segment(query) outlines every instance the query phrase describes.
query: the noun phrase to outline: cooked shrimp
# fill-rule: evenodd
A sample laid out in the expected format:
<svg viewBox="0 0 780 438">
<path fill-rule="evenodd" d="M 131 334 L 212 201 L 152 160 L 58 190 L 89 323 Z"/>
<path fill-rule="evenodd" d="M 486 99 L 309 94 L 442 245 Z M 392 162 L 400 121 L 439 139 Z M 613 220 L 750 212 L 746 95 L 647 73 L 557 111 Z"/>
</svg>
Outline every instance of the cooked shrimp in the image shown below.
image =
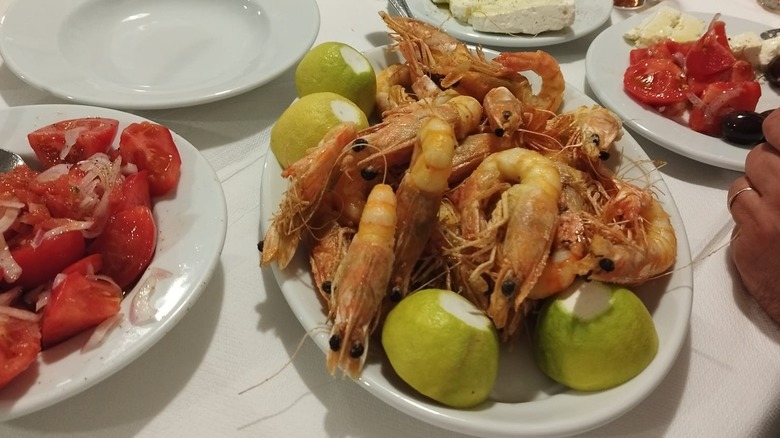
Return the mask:
<svg viewBox="0 0 780 438">
<path fill-rule="evenodd" d="M 376 106 L 380 114 L 397 107 L 417 101 L 416 99 L 408 94 L 407 89 L 412 86 L 412 82 L 408 66 L 404 64 L 392 64 L 378 73 L 376 78 L 377 86 L 376 99 L 375 97 Z"/>
<path fill-rule="evenodd" d="M 394 260 L 393 246 L 397 220 L 396 213 L 396 198 L 391 187 L 385 184 L 378 184 L 371 191 L 357 230 L 344 258 L 339 265 L 331 285 L 330 318 L 333 322 L 329 343 L 330 349 L 327 353 L 326 362 L 328 370 L 333 375 L 338 367 L 354 378 L 358 377 L 362 369 L 369 343 L 369 337 L 378 324 L 383 299 L 386 295 L 387 287 Z"/>
<path fill-rule="evenodd" d="M 314 286 L 325 300 L 329 301 L 332 288 L 332 283 L 337 269 L 340 263 L 344 258 L 355 231 L 351 228 L 340 225 L 336 220 L 329 218 L 322 227 L 312 229 L 309 256 Z"/>
<path fill-rule="evenodd" d="M 488 92 L 483 101 L 483 109 L 489 125 L 496 136 L 501 137 L 505 135 L 511 136 L 516 131 L 523 125 L 523 105 L 515 95 L 508 89 L 502 86 L 493 89 Z"/>
<path fill-rule="evenodd" d="M 524 104 L 552 111 L 557 111 L 562 103 L 565 86 L 565 82 L 558 63 L 549 53 L 540 50 L 533 52 L 502 52 L 493 60 L 503 66 L 516 72 L 532 71 L 542 79 L 541 90 L 535 95 L 530 87 L 524 89 L 523 94 L 517 96 Z"/>
<path fill-rule="evenodd" d="M 472 279 L 463 286 L 469 288 L 488 286 L 490 290 L 480 289 L 469 291 L 469 294 L 490 293 L 490 303 L 487 312 L 498 329 L 514 323 L 523 302 L 543 269 L 551 244 L 558 218 L 558 201 L 561 191 L 561 179 L 558 171 L 551 161 L 535 151 L 516 148 L 492 154 L 487 157 L 465 182 L 455 190 L 452 197 L 462 219 L 461 228 L 462 238 L 468 241 L 455 251 L 461 251 L 466 263 L 460 263 L 461 277 Z M 492 214 L 487 212 L 493 198 L 500 193 L 500 197 Z M 468 261 L 474 253 L 479 253 L 483 259 Z M 496 249 L 488 253 L 484 252 L 485 245 Z M 490 281 L 478 280 L 487 275 Z"/>
<path fill-rule="evenodd" d="M 398 226 L 395 245 L 395 261 L 389 285 L 390 299 L 398 301 L 408 294 L 411 274 L 427 243 L 435 227 L 442 195 L 448 187 L 447 181 L 452 167 L 452 158 L 456 144 L 456 139 L 451 125 L 442 119 L 434 116 L 424 122 L 418 134 L 414 155 L 410 169 L 401 182 L 397 191 L 398 215 Z"/>
<path fill-rule="evenodd" d="M 456 149 L 453 157 L 452 170 L 449 180 L 450 186 L 454 186 L 462 181 L 476 169 L 481 162 L 490 154 L 514 147 L 515 143 L 511 137 L 499 137 L 492 133 L 487 132 L 470 135 L 460 141 Z"/>
<path fill-rule="evenodd" d="M 282 176 L 290 179 L 290 184 L 283 197 L 278 211 L 274 216 L 271 224 L 264 237 L 261 265 L 265 266 L 273 261 L 277 262 L 279 268 L 284 269 L 292 258 L 300 242 L 303 230 L 321 202 L 325 193 L 333 184 L 340 175 L 337 170 L 337 163 L 343 152 L 357 136 L 356 126 L 351 123 L 345 123 L 332 128 L 320 143 L 303 157 L 283 170 Z"/>
</svg>

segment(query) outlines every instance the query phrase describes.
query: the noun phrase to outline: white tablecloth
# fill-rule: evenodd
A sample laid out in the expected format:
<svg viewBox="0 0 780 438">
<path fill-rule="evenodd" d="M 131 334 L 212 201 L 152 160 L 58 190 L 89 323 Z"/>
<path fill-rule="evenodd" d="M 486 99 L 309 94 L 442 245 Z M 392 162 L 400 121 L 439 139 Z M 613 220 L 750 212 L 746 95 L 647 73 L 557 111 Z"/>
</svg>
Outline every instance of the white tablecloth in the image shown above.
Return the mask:
<svg viewBox="0 0 780 438">
<path fill-rule="evenodd" d="M 226 101 L 184 109 L 137 112 L 172 128 L 197 146 L 220 175 L 228 205 L 228 232 L 221 261 L 210 284 L 185 318 L 153 348 L 118 373 L 80 394 L 44 410 L 1 424 L 0 437 L 33 437 L 53 435 L 60 437 L 223 437 L 227 436 L 434 437 L 457 436 L 397 412 L 352 382 L 332 377 L 326 372 L 322 352 L 310 341 L 295 352 L 304 334 L 270 273 L 258 268 L 259 189 L 267 135 L 276 118 L 296 95 L 290 72 L 263 87 Z M 651 158 L 669 163 L 661 171 L 682 214 L 694 258 L 695 294 L 689 334 L 674 367 L 655 392 L 627 414 L 584 436 L 647 437 L 703 437 L 780 436 L 780 332 L 741 288 L 723 248 L 732 226 L 725 205 L 726 189 L 738 173 L 707 166 L 675 154 L 636 137 Z M 363 50 L 389 42 L 378 12 L 390 6 L 383 0 L 318 0 L 322 19 L 317 42 L 341 41 Z M 764 11 L 752 0 L 681 0 L 662 2 L 686 11 L 718 12 L 780 27 L 780 16 Z M 577 41 L 548 49 L 560 61 L 566 80 L 586 93 L 584 55 L 598 31 Z M 47 94 L 30 88 L 5 67 L 0 67 L 0 106 L 61 102 Z M 293 363 L 261 388 L 240 396 L 238 392 L 268 377 L 289 362 L 295 353 Z M 613 10 L 611 24 L 624 19 L 634 13 Z M 11 1 L 1 0 L 0 11 Z"/>
</svg>

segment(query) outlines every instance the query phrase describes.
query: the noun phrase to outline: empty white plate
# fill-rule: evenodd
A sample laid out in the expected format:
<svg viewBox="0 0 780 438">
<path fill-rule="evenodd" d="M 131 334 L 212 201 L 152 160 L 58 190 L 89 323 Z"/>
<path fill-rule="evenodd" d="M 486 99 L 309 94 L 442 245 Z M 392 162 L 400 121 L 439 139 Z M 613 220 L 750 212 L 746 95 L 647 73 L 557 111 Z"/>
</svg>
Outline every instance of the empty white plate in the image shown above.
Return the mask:
<svg viewBox="0 0 780 438">
<path fill-rule="evenodd" d="M 318 33 L 320 16 L 316 0 L 149 0 L 127 1 L 92 0 L 14 0 L 0 23 L 0 54 L 8 68 L 23 80 L 58 97 L 76 102 L 125 109 L 154 109 L 180 107 L 220 100 L 249 90 L 271 81 L 296 63 L 311 47 Z M 289 29 L 295 29 L 293 38 Z"/>
</svg>

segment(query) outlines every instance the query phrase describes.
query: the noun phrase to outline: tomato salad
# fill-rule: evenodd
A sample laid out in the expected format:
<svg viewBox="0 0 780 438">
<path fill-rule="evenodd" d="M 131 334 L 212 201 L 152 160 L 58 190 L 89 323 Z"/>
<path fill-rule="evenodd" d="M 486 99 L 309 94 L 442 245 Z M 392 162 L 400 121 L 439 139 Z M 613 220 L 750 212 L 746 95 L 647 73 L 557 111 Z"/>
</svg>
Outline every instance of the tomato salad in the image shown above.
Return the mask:
<svg viewBox="0 0 780 438">
<path fill-rule="evenodd" d="M 687 43 L 680 43 L 667 39 L 650 47 L 633 49 L 630 53 L 629 65 L 624 74 L 624 90 L 637 100 L 652 107 L 665 116 L 675 118 L 687 113 L 689 127 L 698 132 L 720 138 L 723 119 L 729 114 L 736 111 L 755 111 L 761 94 L 761 88 L 751 64 L 745 60 L 737 59 L 730 48 L 725 29 L 725 23 L 716 16 L 705 33 L 698 40 Z"/>
<path fill-rule="evenodd" d="M 46 126 L 28 134 L 28 142 L 43 167 L 38 171 L 24 165 L 0 176 L 0 274 L 0 388 L 35 362 L 38 353 L 88 329 L 108 323 L 119 317 L 120 304 L 125 292 L 137 281 L 151 261 L 157 241 L 157 232 L 152 213 L 153 198 L 175 191 L 180 175 L 181 157 L 167 127 L 149 122 L 133 123 L 122 130 L 117 148 L 112 147 L 120 126 L 117 120 L 97 117 L 66 120 Z"/>
</svg>

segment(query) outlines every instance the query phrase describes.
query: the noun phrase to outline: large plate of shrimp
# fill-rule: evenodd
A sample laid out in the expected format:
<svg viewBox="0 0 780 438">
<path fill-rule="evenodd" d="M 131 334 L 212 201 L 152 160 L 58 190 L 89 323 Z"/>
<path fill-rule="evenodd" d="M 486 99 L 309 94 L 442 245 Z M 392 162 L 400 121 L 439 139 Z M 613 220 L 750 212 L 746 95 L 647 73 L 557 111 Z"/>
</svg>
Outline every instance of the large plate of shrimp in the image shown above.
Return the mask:
<svg viewBox="0 0 780 438">
<path fill-rule="evenodd" d="M 568 42 L 582 37 L 594 31 L 604 24 L 609 19 L 613 5 L 612 0 L 574 0 L 575 12 L 574 21 L 572 25 L 559 30 L 543 32 L 535 35 L 525 34 L 507 34 L 483 32 L 474 30 L 468 23 L 464 23 L 454 18 L 450 13 L 447 4 L 437 4 L 430 0 L 407 0 L 409 8 L 414 16 L 427 23 L 440 28 L 449 34 L 463 41 L 484 46 L 515 48 L 527 48 L 551 46 Z"/>
<path fill-rule="evenodd" d="M 565 82 L 554 58 L 543 52 L 496 53 L 470 49 L 454 41 L 435 47 L 447 34 L 406 35 L 407 20 L 383 15 L 397 43 L 366 52 L 378 73 L 377 112 L 381 119 L 364 131 L 347 124 L 335 128 L 305 157 L 283 170 L 270 153 L 264 167 L 261 195 L 262 266 L 270 266 L 292 311 L 325 354 L 325 366 L 331 374 L 348 375 L 381 400 L 414 417 L 446 429 L 481 436 L 562 436 L 597 428 L 630 410 L 654 390 L 675 362 L 687 333 L 693 294 L 691 257 L 682 218 L 658 170 L 632 137 L 623 131 L 619 118 Z M 621 386 L 598 392 L 576 392 L 553 382 L 534 366 L 528 333 L 537 303 L 582 277 L 630 285 L 651 312 L 659 335 L 659 351 L 644 372 Z M 503 341 L 498 380 L 488 401 L 473 409 L 452 409 L 419 395 L 395 375 L 378 342 L 382 318 L 395 302 L 426 286 L 456 290 L 490 315 Z"/>
</svg>

